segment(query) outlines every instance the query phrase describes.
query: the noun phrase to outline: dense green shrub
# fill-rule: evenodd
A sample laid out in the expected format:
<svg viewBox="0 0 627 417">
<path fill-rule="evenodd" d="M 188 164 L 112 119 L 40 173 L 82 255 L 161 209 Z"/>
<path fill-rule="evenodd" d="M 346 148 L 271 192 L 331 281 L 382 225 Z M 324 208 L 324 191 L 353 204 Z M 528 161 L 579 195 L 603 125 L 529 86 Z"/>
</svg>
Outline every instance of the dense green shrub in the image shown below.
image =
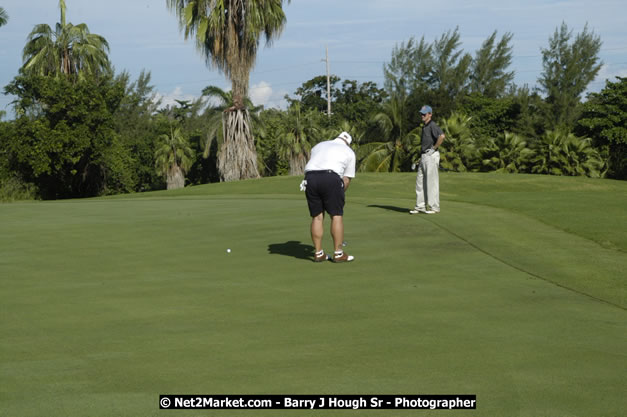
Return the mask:
<svg viewBox="0 0 627 417">
<path fill-rule="evenodd" d="M 12 176 L 5 178 L 0 178 L 0 202 L 9 202 L 21 200 L 32 200 L 37 199 L 38 191 L 35 185 L 30 183 L 25 182 L 16 176 Z"/>
</svg>

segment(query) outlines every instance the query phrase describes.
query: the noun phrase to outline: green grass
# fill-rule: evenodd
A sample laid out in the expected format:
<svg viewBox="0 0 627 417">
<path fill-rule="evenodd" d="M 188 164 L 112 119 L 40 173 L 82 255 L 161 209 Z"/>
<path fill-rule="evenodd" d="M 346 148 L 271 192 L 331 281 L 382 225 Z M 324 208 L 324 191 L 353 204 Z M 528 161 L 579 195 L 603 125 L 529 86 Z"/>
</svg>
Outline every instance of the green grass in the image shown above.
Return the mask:
<svg viewBox="0 0 627 417">
<path fill-rule="evenodd" d="M 0 416 L 210 416 L 258 415 L 317 416 L 356 415 L 621 416 L 627 408 L 625 376 L 626 351 L 627 183 L 579 178 L 483 174 L 445 174 L 441 177 L 442 213 L 436 216 L 409 216 L 406 211 L 414 204 L 414 174 L 359 175 L 348 192 L 345 222 L 347 250 L 358 258 L 353 264 L 312 263 L 309 220 L 303 194 L 298 192 L 299 178 L 275 178 L 101 199 L 0 204 Z M 477 411 L 159 411 L 158 394 L 477 394 Z M 325 247 L 331 249 L 327 220 Z"/>
</svg>

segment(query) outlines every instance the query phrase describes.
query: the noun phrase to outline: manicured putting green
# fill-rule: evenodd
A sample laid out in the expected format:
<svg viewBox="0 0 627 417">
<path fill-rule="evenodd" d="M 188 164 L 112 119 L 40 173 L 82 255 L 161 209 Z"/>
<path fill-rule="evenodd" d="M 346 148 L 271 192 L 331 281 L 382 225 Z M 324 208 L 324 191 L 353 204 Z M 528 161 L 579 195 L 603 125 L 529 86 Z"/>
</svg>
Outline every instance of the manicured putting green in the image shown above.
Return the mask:
<svg viewBox="0 0 627 417">
<path fill-rule="evenodd" d="M 276 178 L 201 186 L 175 191 L 97 199 L 0 205 L 0 407 L 6 416 L 95 416 L 372 415 L 591 416 L 622 416 L 627 405 L 624 393 L 627 344 L 625 271 L 627 267 L 627 183 L 577 178 L 482 174 L 442 174 L 442 214 L 432 216 L 407 214 L 413 203 L 413 174 L 362 175 L 350 187 L 346 212 L 346 250 L 358 258 L 352 264 L 313 263 L 305 198 L 298 190 L 299 178 Z M 476 411 L 160 411 L 159 394 L 362 394 L 477 394 Z M 325 249 L 332 249 L 327 220 Z"/>
</svg>

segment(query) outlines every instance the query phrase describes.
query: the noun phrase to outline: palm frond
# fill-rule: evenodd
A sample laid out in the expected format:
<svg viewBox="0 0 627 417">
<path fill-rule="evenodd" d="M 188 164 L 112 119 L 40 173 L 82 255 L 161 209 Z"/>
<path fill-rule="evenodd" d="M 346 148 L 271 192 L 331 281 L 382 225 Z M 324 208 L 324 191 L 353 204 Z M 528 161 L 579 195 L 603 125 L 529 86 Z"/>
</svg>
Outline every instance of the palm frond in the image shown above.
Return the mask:
<svg viewBox="0 0 627 417">
<path fill-rule="evenodd" d="M 0 8 L 0 27 L 4 25 L 8 22 L 9 17 L 5 10 L 1 7 Z"/>
<path fill-rule="evenodd" d="M 105 38 L 99 35 L 91 34 L 86 24 L 73 25 L 65 22 L 65 2 L 62 0 L 58 3 L 61 10 L 61 22 L 57 23 L 54 31 L 46 24 L 37 24 L 27 38 L 27 42 L 23 50 L 23 70 L 27 73 L 56 76 L 62 75 L 75 76 L 79 79 L 83 78 L 85 74 L 97 74 L 109 72 L 111 68 L 108 58 L 109 46 Z"/>
</svg>

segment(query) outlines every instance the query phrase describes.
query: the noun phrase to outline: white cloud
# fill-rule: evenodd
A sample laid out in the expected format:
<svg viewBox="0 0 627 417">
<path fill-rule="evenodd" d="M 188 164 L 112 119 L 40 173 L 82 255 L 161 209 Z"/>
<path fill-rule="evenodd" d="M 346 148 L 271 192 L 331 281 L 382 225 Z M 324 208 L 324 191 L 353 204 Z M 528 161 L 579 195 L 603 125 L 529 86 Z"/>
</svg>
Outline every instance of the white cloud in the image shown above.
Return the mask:
<svg viewBox="0 0 627 417">
<path fill-rule="evenodd" d="M 616 65 L 617 66 L 611 66 L 607 64 L 602 66 L 596 78 L 595 82 L 604 82 L 609 79 L 610 81 L 614 82 L 616 77 L 627 77 L 627 69 L 624 65 L 620 66 Z"/>
<path fill-rule="evenodd" d="M 261 81 L 261 82 L 250 87 L 249 92 L 250 98 L 254 105 L 262 105 L 267 106 L 269 99 L 273 96 L 273 91 L 271 85 L 265 81 Z"/>
<path fill-rule="evenodd" d="M 597 93 L 607 86 L 607 81 L 614 82 L 618 81 L 616 77 L 627 77 L 627 68 L 623 65 L 618 65 L 612 66 L 605 64 L 601 68 L 594 81 L 589 84 L 587 89 L 583 95 L 584 99 L 589 93 Z"/>
<path fill-rule="evenodd" d="M 266 108 L 272 108 L 287 109 L 287 103 L 284 97 L 290 93 L 287 90 L 283 89 L 277 91 L 272 88 L 271 84 L 265 81 L 262 81 L 251 86 L 249 90 L 250 98 L 255 106 L 262 105 Z"/>
<path fill-rule="evenodd" d="M 282 90 L 274 93 L 265 106 L 265 108 L 276 108 L 284 110 L 287 109 L 287 102 L 284 97 L 290 93 L 286 90 Z"/>
<path fill-rule="evenodd" d="M 192 101 L 198 99 L 193 95 L 189 94 L 185 94 L 180 86 L 177 86 L 172 92 L 163 94 L 159 92 L 155 94 L 154 102 L 161 101 L 160 108 L 163 108 L 167 106 L 175 106 L 179 104 L 175 100 L 186 101 Z"/>
</svg>

